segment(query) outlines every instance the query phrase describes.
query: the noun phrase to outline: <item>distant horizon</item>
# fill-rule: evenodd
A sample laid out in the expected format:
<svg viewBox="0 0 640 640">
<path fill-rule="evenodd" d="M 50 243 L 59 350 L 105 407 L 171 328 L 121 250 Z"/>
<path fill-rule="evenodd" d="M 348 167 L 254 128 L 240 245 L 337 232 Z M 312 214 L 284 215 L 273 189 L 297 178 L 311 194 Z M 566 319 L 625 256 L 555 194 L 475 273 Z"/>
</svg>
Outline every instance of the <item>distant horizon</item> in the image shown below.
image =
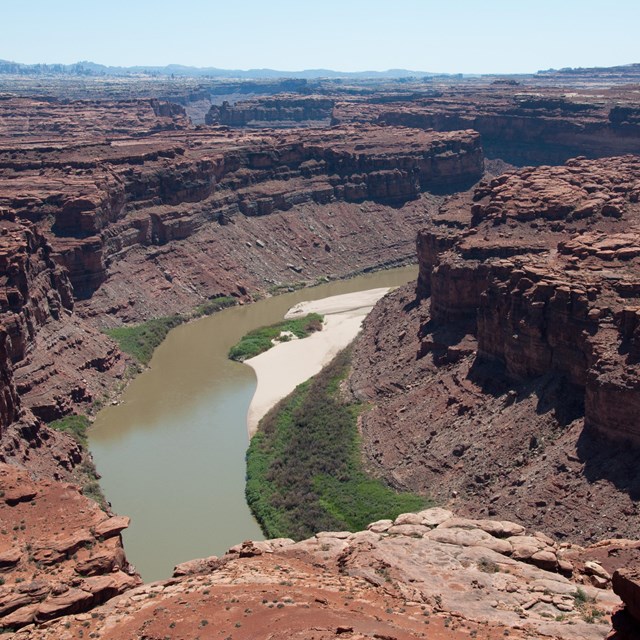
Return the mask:
<svg viewBox="0 0 640 640">
<path fill-rule="evenodd" d="M 558 67 L 542 68 L 532 71 L 494 72 L 491 71 L 483 72 L 449 71 L 445 72 L 427 69 L 391 68 L 381 69 L 365 68 L 348 71 L 340 69 L 325 67 L 290 69 L 267 67 L 251 67 L 247 68 L 233 67 L 219 67 L 210 65 L 202 66 L 185 64 L 180 62 L 173 62 L 161 65 L 155 64 L 142 64 L 112 65 L 88 59 L 79 59 L 68 63 L 56 61 L 40 61 L 32 63 L 28 63 L 18 60 L 0 57 L 0 62 L 29 67 L 41 66 L 56 67 L 54 66 L 70 67 L 82 65 L 91 65 L 109 69 L 136 70 L 163 70 L 172 68 L 189 70 L 202 71 L 216 70 L 228 73 L 235 72 L 245 73 L 258 72 L 270 72 L 290 74 L 301 74 L 307 72 L 327 72 L 335 74 L 354 75 L 360 75 L 368 73 L 377 74 L 391 74 L 399 72 L 420 75 L 438 76 L 443 75 L 451 76 L 455 75 L 476 76 L 534 75 L 542 72 L 587 69 L 593 68 L 604 69 L 623 67 L 628 67 L 640 64 L 640 57 L 635 61 L 612 65 L 595 65 L 572 67 Z"/>
<path fill-rule="evenodd" d="M 551 69 L 624 66 L 639 58 L 636 30 L 640 20 L 640 4 L 635 0 L 562 0 L 525 0 L 515 3 L 510 0 L 487 0 L 481 4 L 471 0 L 459 0 L 446 6 L 439 0 L 398 0 L 392 5 L 382 0 L 326 0 L 301 4 L 297 0 L 245 1 L 242 6 L 201 0 L 184 0 L 178 5 L 172 0 L 112 0 L 106 5 L 69 0 L 32 0 L 28 3 L 8 3 L 3 8 L 4 28 L 0 45 L 0 59 L 25 64 L 71 64 L 86 61 L 113 67 L 160 67 L 177 64 L 189 67 L 235 70 L 307 70 L 322 69 L 345 73 L 378 72 L 401 69 L 437 74 L 493 75 L 523 75 Z"/>
</svg>

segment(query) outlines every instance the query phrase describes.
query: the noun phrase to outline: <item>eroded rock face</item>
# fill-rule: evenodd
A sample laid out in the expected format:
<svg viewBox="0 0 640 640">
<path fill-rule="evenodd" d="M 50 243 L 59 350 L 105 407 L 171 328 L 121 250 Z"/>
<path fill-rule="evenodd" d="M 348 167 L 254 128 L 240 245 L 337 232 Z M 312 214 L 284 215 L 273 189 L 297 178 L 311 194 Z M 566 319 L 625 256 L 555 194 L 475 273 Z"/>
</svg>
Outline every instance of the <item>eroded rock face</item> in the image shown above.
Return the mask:
<svg viewBox="0 0 640 640">
<path fill-rule="evenodd" d="M 417 198 L 424 191 L 455 188 L 475 182 L 483 172 L 483 157 L 478 135 L 474 132 L 436 133 L 366 126 L 325 129 L 306 133 L 302 139 L 299 133 L 230 133 L 218 130 L 165 133 L 144 141 L 120 140 L 105 144 L 101 137 L 90 138 L 83 144 L 50 147 L 16 146 L 14 137 L 3 151 L 0 203 L 19 217 L 35 221 L 47 233 L 59 263 L 67 268 L 77 298 L 89 298 L 110 275 L 110 265 L 132 251 L 160 247 L 190 238 L 206 228 L 227 224 L 239 215 L 251 217 L 289 211 L 305 204 L 318 208 L 336 202 L 375 202 L 398 205 Z M 145 131 L 140 122 L 134 121 L 132 133 Z M 10 126 L 4 135 L 13 133 Z M 23 108 L 19 100 L 15 108 Z"/>
<path fill-rule="evenodd" d="M 560 539 L 594 540 L 612 530 L 631 537 L 638 523 L 634 499 L 640 478 L 634 471 L 640 424 L 640 372 L 637 356 L 637 322 L 640 232 L 637 187 L 640 165 L 637 156 L 590 161 L 578 159 L 561 166 L 513 171 L 478 187 L 472 197 L 458 195 L 445 204 L 417 240 L 420 274 L 416 294 L 408 289 L 381 303 L 369 318 L 355 352 L 352 385 L 356 395 L 376 405 L 363 419 L 366 454 L 395 485 L 430 491 L 441 500 L 454 496 L 466 513 L 498 515 L 534 524 Z M 613 503 L 624 514 L 612 524 L 605 516 Z"/>
<path fill-rule="evenodd" d="M 482 149 L 476 132 L 436 133 L 372 126 L 350 126 L 299 133 L 251 132 L 190 128 L 181 107 L 151 100 L 69 101 L 11 98 L 0 101 L 0 202 L 5 246 L 6 301 L 0 317 L 9 337 L 2 342 L 16 371 L 6 371 L 0 407 L 6 425 L 17 418 L 16 394 L 39 417 L 47 422 L 73 411 L 86 412 L 93 402 L 102 402 L 125 373 L 127 361 L 97 329 L 186 311 L 221 294 L 245 299 L 283 284 L 349 275 L 369 268 L 400 265 L 412 260 L 412 237 L 426 214 L 440 199 L 427 191 L 457 188 L 476 180 L 483 172 Z"/>
<path fill-rule="evenodd" d="M 9 354 L 8 343 L 9 339 L 9 335 L 3 326 L 0 330 L 0 435 L 8 425 L 12 423 L 18 418 L 19 401 L 13 377 L 13 368 Z"/>
<path fill-rule="evenodd" d="M 74 638 L 80 629 L 109 639 L 139 637 L 232 635 L 236 637 L 284 637 L 351 638 L 469 638 L 532 637 L 596 639 L 607 635 L 610 615 L 620 603 L 607 582 L 594 589 L 584 566 L 602 567 L 590 558 L 595 549 L 556 544 L 540 533 L 528 533 L 514 522 L 462 519 L 443 509 L 430 509 L 417 514 L 403 514 L 393 522 L 375 523 L 363 532 L 324 532 L 298 543 L 286 539 L 242 543 L 219 558 L 209 558 L 179 566 L 173 579 L 135 588 L 84 615 L 66 617 L 42 628 L 24 628 L 24 638 Z M 615 548 L 605 543 L 602 552 Z M 560 562 L 566 575 L 557 572 Z"/>
<path fill-rule="evenodd" d="M 10 213 L 4 212 L 9 219 L 0 220 L 0 322 L 0 356 L 5 358 L 0 409 L 0 437 L 7 426 L 19 419 L 20 407 L 29 407 L 39 418 L 49 421 L 69 413 L 75 406 L 88 404 L 109 388 L 110 378 L 124 375 L 125 362 L 113 343 L 73 314 L 74 303 L 71 285 L 66 271 L 53 259 L 51 246 L 35 224 L 21 220 Z M 104 380 L 100 380 L 91 372 L 108 374 Z"/>
<path fill-rule="evenodd" d="M 0 574 L 2 581 L 0 588 L 0 629 L 15 629 L 34 622 L 39 623 L 68 614 L 80 613 L 140 584 L 140 579 L 127 563 L 119 532 L 128 526 L 128 519 L 111 517 L 71 484 L 52 480 L 34 481 L 28 473 L 12 465 L 0 464 Z"/>
<path fill-rule="evenodd" d="M 580 88 L 570 92 L 556 87 L 514 86 L 501 83 L 489 86 L 445 88 L 440 95 L 403 101 L 400 97 L 394 104 L 362 104 L 355 101 L 338 102 L 334 110 L 334 122 L 368 121 L 443 131 L 472 128 L 482 134 L 487 157 L 497 157 L 517 165 L 549 163 L 558 164 L 574 156 L 583 155 L 598 157 L 638 152 L 640 148 L 640 130 L 638 126 L 636 101 L 632 94 L 623 89 L 598 87 L 594 89 Z"/>
<path fill-rule="evenodd" d="M 357 394 L 376 405 L 362 420 L 367 454 L 396 485 L 431 491 L 445 503 L 450 497 L 464 518 L 439 510 L 378 522 L 360 534 L 326 533 L 296 545 L 287 540 L 240 544 L 224 557 L 184 563 L 174 581 L 144 587 L 91 614 L 81 613 L 138 583 L 128 572 L 118 536 L 127 519 L 106 516 L 66 483 L 37 484 L 26 476 L 6 482 L 5 507 L 20 530 L 0 552 L 0 570 L 11 576 L 2 587 L 6 627 L 45 623 L 62 615 L 81 616 L 25 632 L 35 637 L 61 637 L 98 632 L 104 637 L 162 637 L 186 604 L 192 605 L 178 631 L 191 636 L 212 629 L 253 635 L 265 628 L 288 638 L 318 627 L 318 637 L 416 637 L 429 617 L 431 636 L 466 637 L 473 631 L 501 637 L 507 627 L 520 636 L 601 637 L 604 626 L 584 623 L 603 616 L 577 608 L 569 575 L 601 590 L 589 591 L 608 613 L 615 602 L 607 588 L 613 568 L 589 551 L 557 543 L 564 538 L 591 540 L 615 529 L 630 536 L 637 530 L 635 453 L 611 438 L 637 438 L 638 284 L 638 159 L 630 157 L 513 172 L 445 202 L 430 192 L 462 190 L 481 175 L 483 153 L 477 131 L 448 131 L 459 125 L 478 127 L 490 143 L 508 149 L 515 138 L 525 142 L 521 157 L 558 157 L 581 145 L 591 154 L 637 149 L 636 112 L 626 105 L 615 111 L 590 99 L 527 95 L 510 106 L 468 112 L 468 100 L 416 104 L 416 113 L 372 101 L 342 122 L 369 121 L 300 133 L 189 128 L 181 108 L 148 100 L 115 103 L 1 100 L 0 179 L 6 270 L 0 334 L 2 457 L 34 473 L 64 480 L 82 460 L 82 452 L 65 437 L 47 430 L 25 405 L 47 421 L 87 404 L 123 375 L 126 360 L 94 328 L 183 310 L 221 293 L 245 298 L 272 285 L 410 260 L 413 231 L 433 211 L 434 223 L 418 240 L 420 267 L 419 297 L 405 289 L 379 305 L 367 325 L 351 383 Z M 49 529 L 54 511 L 69 500 L 74 521 Z M 543 526 L 554 538 L 524 529 L 512 519 Z M 606 552 L 632 557 L 636 548 L 611 545 Z M 286 110 L 271 115 L 296 119 L 313 113 Z M 24 509 L 46 514 L 32 525 Z M 501 516 L 497 523 L 479 518 L 487 513 Z"/>
<path fill-rule="evenodd" d="M 130 135 L 150 130 L 159 131 L 185 128 L 189 123 L 183 108 L 178 105 L 153 99 L 143 100 L 94 99 L 84 100 L 70 100 L 66 96 L 62 98 L 51 97 L 33 98 L 35 97 L 10 98 L 0 100 L 1 138 L 11 138 L 11 147 L 20 141 L 32 141 L 84 139 L 91 137 Z"/>
</svg>

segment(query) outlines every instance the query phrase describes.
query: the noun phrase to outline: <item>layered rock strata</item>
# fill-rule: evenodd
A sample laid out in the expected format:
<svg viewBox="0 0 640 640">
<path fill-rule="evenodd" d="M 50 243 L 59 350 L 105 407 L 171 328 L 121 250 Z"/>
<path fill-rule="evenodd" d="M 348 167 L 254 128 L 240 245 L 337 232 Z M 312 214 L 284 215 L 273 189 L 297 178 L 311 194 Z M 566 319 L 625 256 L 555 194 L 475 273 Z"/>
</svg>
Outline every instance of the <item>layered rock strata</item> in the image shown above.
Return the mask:
<svg viewBox="0 0 640 640">
<path fill-rule="evenodd" d="M 432 509 L 416 514 L 403 514 L 394 521 L 379 521 L 360 533 L 324 532 L 299 543 L 286 539 L 241 543 L 219 558 L 213 557 L 178 565 L 173 579 L 136 588 L 83 615 L 68 616 L 39 627 L 24 628 L 21 638 L 73 638 L 81 631 L 109 639 L 139 637 L 210 637 L 230 634 L 234 637 L 397 638 L 482 638 L 517 637 L 602 639 L 610 628 L 609 616 L 620 603 L 611 591 L 609 578 L 603 578 L 596 589 L 591 584 L 593 575 L 608 576 L 611 568 L 589 559 L 592 553 L 614 551 L 620 547 L 609 541 L 601 548 L 558 547 L 540 533 L 528 533 L 513 522 L 459 519 L 446 509 Z M 558 561 L 569 578 L 557 573 Z"/>
<path fill-rule="evenodd" d="M 351 385 L 357 395 L 375 405 L 362 419 L 367 458 L 397 486 L 430 492 L 439 499 L 454 498 L 464 513 L 499 515 L 539 526 L 558 539 L 591 540 L 616 533 L 633 537 L 639 519 L 635 501 L 640 481 L 634 467 L 640 430 L 640 374 L 636 317 L 640 293 L 640 206 L 637 198 L 640 159 L 631 156 L 594 161 L 578 159 L 561 166 L 513 171 L 477 187 L 472 197 L 452 197 L 417 238 L 420 275 L 416 292 L 407 287 L 379 305 L 369 317 L 355 352 Z M 615 524 L 606 516 L 615 503 Z"/>
<path fill-rule="evenodd" d="M 412 236 L 439 198 L 426 192 L 455 189 L 475 181 L 483 172 L 482 150 L 476 132 L 436 133 L 372 126 L 319 129 L 304 134 L 191 129 L 181 107 L 156 101 L 70 101 L 13 99 L 0 100 L 0 211 L 7 225 L 30 225 L 49 271 L 32 258 L 24 282 L 35 281 L 31 290 L 15 294 L 10 282 L 4 322 L 12 336 L 6 343 L 15 370 L 13 386 L 38 417 L 48 421 L 75 410 L 83 412 L 102 402 L 125 375 L 126 360 L 96 329 L 186 311 L 221 294 L 245 299 L 274 287 L 402 264 L 412 260 Z M 16 411 L 9 380 L 2 401 L 7 423 Z"/>
<path fill-rule="evenodd" d="M 102 398 L 116 378 L 121 378 L 125 372 L 126 362 L 113 344 L 92 327 L 73 314 L 73 294 L 67 271 L 54 260 L 52 248 L 34 223 L 23 221 L 12 212 L 5 212 L 5 219 L 0 221 L 0 311 L 0 355 L 3 359 L 2 390 L 0 405 L 0 440 L 9 425 L 21 418 L 21 409 L 28 406 L 37 417 L 49 421 L 69 413 L 77 406 L 86 406 Z M 35 424 L 31 417 L 26 417 L 27 423 Z M 101 380 L 101 373 L 108 376 Z"/>
<path fill-rule="evenodd" d="M 476 133 L 437 134 L 373 127 L 328 130 L 307 135 L 302 142 L 295 135 L 203 133 L 162 137 L 143 142 L 127 140 L 109 144 L 97 143 L 71 148 L 38 148 L 6 149 L 1 180 L 3 191 L 1 202 L 12 214 L 37 222 L 49 236 L 57 260 L 68 269 L 76 297 L 89 298 L 107 278 L 109 264 L 130 251 L 162 246 L 189 238 L 212 223 L 227 224 L 235 215 L 260 216 L 306 204 L 322 206 L 334 202 L 361 202 L 366 200 L 397 205 L 416 198 L 425 190 L 451 189 L 475 181 L 482 173 L 482 152 Z"/>
<path fill-rule="evenodd" d="M 153 99 L 145 100 L 72 100 L 49 97 L 36 98 L 32 97 L 19 98 L 3 95 L 0 99 L 0 138 L 3 147 L 8 144 L 18 154 L 17 146 L 22 142 L 46 141 L 59 148 L 56 142 L 76 140 L 86 140 L 92 137 L 112 137 L 138 135 L 143 136 L 154 131 L 184 129 L 190 124 L 184 109 L 178 105 Z M 4 167 L 4 158 L 0 166 Z"/>
<path fill-rule="evenodd" d="M 632 89 L 598 87 L 593 89 L 583 88 L 568 92 L 560 88 L 511 85 L 502 83 L 488 86 L 446 88 L 439 96 L 400 101 L 390 105 L 343 101 L 336 104 L 333 122 L 356 122 L 371 121 L 394 126 L 405 126 L 442 131 L 462 129 L 473 129 L 481 134 L 487 157 L 497 157 L 517 165 L 549 163 L 558 164 L 576 155 L 597 157 L 640 152 L 640 130 L 637 119 L 637 102 Z"/>
<path fill-rule="evenodd" d="M 122 546 L 120 532 L 128 526 L 128 518 L 110 516 L 100 509 L 96 503 L 83 496 L 75 485 L 51 480 L 33 481 L 30 475 L 12 465 L 0 464 L 0 578 L 0 628 L 12 630 L 33 623 L 41 623 L 64 615 L 81 613 L 141 583 L 140 579 L 128 564 Z"/>
</svg>

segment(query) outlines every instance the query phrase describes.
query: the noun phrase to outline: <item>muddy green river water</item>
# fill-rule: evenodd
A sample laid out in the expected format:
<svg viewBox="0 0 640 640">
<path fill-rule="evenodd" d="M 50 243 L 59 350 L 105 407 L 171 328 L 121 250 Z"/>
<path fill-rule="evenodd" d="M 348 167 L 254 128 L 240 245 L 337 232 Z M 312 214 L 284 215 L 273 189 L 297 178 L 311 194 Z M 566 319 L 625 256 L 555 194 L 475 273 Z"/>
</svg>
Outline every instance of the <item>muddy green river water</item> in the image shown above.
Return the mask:
<svg viewBox="0 0 640 640">
<path fill-rule="evenodd" d="M 256 386 L 255 374 L 249 367 L 226 359 L 229 348 L 250 330 L 281 320 L 288 309 L 299 302 L 381 287 L 402 285 L 417 276 L 417 267 L 405 267 L 326 284 L 263 300 L 253 304 L 229 309 L 174 329 L 155 352 L 149 368 L 129 385 L 119 405 L 106 407 L 98 415 L 90 433 L 90 445 L 101 480 L 102 488 L 116 513 L 130 515 L 131 527 L 123 535 L 127 556 L 146 581 L 169 578 L 175 564 L 191 559 L 224 553 L 231 546 L 247 539 L 263 539 L 262 535 L 245 502 L 245 454 L 248 444 L 246 421 L 247 411 Z"/>
</svg>

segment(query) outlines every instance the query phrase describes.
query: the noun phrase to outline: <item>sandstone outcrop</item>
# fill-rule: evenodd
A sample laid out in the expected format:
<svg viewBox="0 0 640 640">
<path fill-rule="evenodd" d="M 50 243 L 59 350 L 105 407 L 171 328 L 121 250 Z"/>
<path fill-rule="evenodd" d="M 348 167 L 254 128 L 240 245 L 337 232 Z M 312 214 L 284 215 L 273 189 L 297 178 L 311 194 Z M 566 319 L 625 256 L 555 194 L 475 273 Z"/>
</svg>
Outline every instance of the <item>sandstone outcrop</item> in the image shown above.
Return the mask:
<svg viewBox="0 0 640 640">
<path fill-rule="evenodd" d="M 456 509 L 475 517 L 487 514 L 516 520 L 540 528 L 559 540 L 594 540 L 615 533 L 632 538 L 639 522 L 635 502 L 640 479 L 634 471 L 639 432 L 640 370 L 637 357 L 636 310 L 639 302 L 640 210 L 636 193 L 640 166 L 637 156 L 596 160 L 576 159 L 561 167 L 528 168 L 508 173 L 478 186 L 472 197 L 456 196 L 446 203 L 418 237 L 419 276 L 417 294 L 408 287 L 382 302 L 369 317 L 355 351 L 351 385 L 357 395 L 375 405 L 362 419 L 366 456 L 396 486 L 431 492 L 439 501 L 455 497 Z M 606 516 L 613 504 L 622 515 L 613 522 Z"/>
<path fill-rule="evenodd" d="M 52 480 L 33 481 L 28 473 L 12 465 L 0 464 L 0 578 L 0 629 L 15 629 L 34 622 L 40 623 L 63 615 L 80 613 L 140 584 L 140 579 L 128 564 L 121 544 L 120 531 L 128 526 L 128 520 L 109 516 L 94 502 L 83 495 L 75 485 Z"/>
<path fill-rule="evenodd" d="M 622 628 L 627 633 L 621 632 L 619 638 L 624 638 L 629 637 L 633 638 L 637 637 L 640 623 L 640 586 L 637 566 L 632 568 L 625 568 L 618 569 L 613 573 L 612 584 L 614 592 L 619 596 L 624 603 L 624 608 L 618 616 L 620 619 L 617 626 Z"/>
<path fill-rule="evenodd" d="M 603 639 L 610 628 L 609 617 L 620 603 L 607 584 L 594 589 L 583 569 L 594 550 L 553 543 L 540 533 L 528 533 L 514 522 L 459 519 L 447 510 L 438 508 L 399 516 L 394 522 L 374 523 L 363 532 L 324 532 L 296 544 L 292 540 L 247 541 L 220 557 L 194 561 L 178 568 L 173 579 L 135 588 L 92 610 L 91 614 L 69 615 L 60 620 L 24 628 L 20 638 L 73 638 L 79 630 L 108 639 L 139 637 L 210 637 L 214 634 L 234 637 L 399 638 L 497 638 L 506 636 L 517 637 Z M 567 576 L 561 575 L 542 555 L 563 563 Z"/>
</svg>

